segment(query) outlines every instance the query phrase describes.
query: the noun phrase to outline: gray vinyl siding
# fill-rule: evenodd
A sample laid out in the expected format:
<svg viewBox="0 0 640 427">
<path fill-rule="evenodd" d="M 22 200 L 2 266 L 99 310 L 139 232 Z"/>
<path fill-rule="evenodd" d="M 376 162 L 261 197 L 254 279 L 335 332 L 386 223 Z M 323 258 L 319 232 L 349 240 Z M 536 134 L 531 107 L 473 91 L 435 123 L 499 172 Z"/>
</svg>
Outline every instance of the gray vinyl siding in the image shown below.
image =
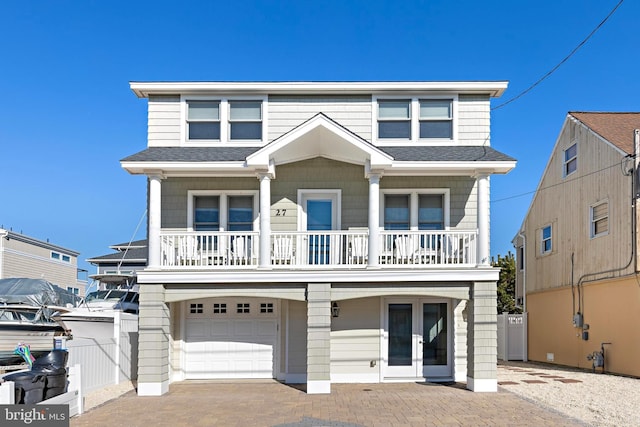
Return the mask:
<svg viewBox="0 0 640 427">
<path fill-rule="evenodd" d="M 279 137 L 317 114 L 322 113 L 361 137 L 370 141 L 372 137 L 371 127 L 372 113 L 371 96 L 329 96 L 270 96 L 268 102 L 268 140 L 270 141 Z"/>
<path fill-rule="evenodd" d="M 235 190 L 259 190 L 259 181 L 255 178 L 236 178 L 170 178 L 162 182 L 162 209 L 161 220 L 163 228 L 185 228 L 187 225 L 187 203 L 189 190 L 210 190 L 232 192 Z"/>
<path fill-rule="evenodd" d="M 476 180 L 472 178 L 462 177 L 383 177 L 380 182 L 380 189 L 383 191 L 387 189 L 409 189 L 450 188 L 450 229 L 471 230 L 477 229 L 477 201 Z"/>
<path fill-rule="evenodd" d="M 489 144 L 490 140 L 490 100 L 488 96 L 484 95 L 460 95 L 458 99 L 458 141 L 459 145 L 478 145 Z"/>
<path fill-rule="evenodd" d="M 176 146 L 180 145 L 181 125 L 181 105 L 179 96 L 150 96 L 148 103 L 148 147 L 161 146 Z"/>
<path fill-rule="evenodd" d="M 293 301 L 289 301 L 288 326 L 287 324 L 289 338 L 287 344 L 288 351 L 287 358 L 288 361 L 287 374 L 307 374 L 307 307 L 305 302 Z"/>
<path fill-rule="evenodd" d="M 332 319 L 331 346 L 330 350 L 331 358 L 331 374 L 360 375 L 378 375 L 380 363 L 380 297 L 374 297 L 340 301 L 340 317 Z M 371 361 L 375 362 L 373 367 Z"/>
</svg>

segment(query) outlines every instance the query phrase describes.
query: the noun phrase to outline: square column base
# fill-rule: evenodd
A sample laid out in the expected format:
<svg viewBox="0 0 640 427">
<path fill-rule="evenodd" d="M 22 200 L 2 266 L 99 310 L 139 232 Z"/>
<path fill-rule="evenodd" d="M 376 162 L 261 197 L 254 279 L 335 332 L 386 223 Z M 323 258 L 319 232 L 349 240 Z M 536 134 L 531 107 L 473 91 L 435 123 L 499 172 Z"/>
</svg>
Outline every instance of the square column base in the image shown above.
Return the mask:
<svg viewBox="0 0 640 427">
<path fill-rule="evenodd" d="M 475 379 L 467 376 L 467 389 L 468 389 L 474 392 L 497 392 L 497 379 Z"/>
<path fill-rule="evenodd" d="M 323 381 L 307 381 L 307 394 L 331 394 L 331 380 L 325 380 Z"/>
<path fill-rule="evenodd" d="M 167 393 L 169 390 L 169 381 L 163 381 L 165 382 L 153 383 L 138 383 L 137 388 L 137 392 L 138 396 L 160 396 Z"/>
</svg>

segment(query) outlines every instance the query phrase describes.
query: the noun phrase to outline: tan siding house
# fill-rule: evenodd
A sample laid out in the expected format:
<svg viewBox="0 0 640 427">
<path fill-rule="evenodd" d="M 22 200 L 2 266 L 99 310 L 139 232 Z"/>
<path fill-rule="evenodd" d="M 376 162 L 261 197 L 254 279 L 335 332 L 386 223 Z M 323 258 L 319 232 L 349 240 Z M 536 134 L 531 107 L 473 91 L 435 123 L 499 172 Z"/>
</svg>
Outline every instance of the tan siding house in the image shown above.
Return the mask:
<svg viewBox="0 0 640 427">
<path fill-rule="evenodd" d="M 77 260 L 78 252 L 44 241 L 33 238 L 10 230 L 0 229 L 0 279 L 11 278 L 21 278 L 44 279 L 82 297 L 85 291 L 86 281 L 78 279 L 78 265 Z"/>
<path fill-rule="evenodd" d="M 601 343 L 605 343 L 605 370 L 639 377 L 640 337 L 635 326 L 640 320 L 640 291 L 637 284 L 637 238 L 638 234 L 636 205 L 637 189 L 636 129 L 640 129 L 640 113 L 605 113 L 571 112 L 566 118 L 557 141 L 521 229 L 514 239 L 517 256 L 517 296 L 528 313 L 528 359 L 579 367 L 594 367 L 586 356 L 601 349 Z"/>
<path fill-rule="evenodd" d="M 148 266 L 136 273 L 140 291 L 139 395 L 165 394 L 172 382 L 188 379 L 274 378 L 289 383 L 306 383 L 307 393 L 329 393 L 334 382 L 460 381 L 473 391 L 496 391 L 496 283 L 499 271 L 489 265 L 489 175 L 509 173 L 516 161 L 490 147 L 490 101 L 504 92 L 507 82 L 309 82 L 179 83 L 130 83 L 134 94 L 149 101 L 149 134 L 147 148 L 120 161 L 126 171 L 148 176 Z"/>
</svg>

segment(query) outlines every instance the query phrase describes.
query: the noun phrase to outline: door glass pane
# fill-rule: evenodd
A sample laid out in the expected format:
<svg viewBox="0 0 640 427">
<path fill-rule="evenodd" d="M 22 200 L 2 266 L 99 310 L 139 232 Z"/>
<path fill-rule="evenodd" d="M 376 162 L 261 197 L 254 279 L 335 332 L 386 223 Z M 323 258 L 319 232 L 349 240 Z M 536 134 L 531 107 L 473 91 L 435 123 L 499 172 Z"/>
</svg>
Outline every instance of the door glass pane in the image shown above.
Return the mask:
<svg viewBox="0 0 640 427">
<path fill-rule="evenodd" d="M 447 334 L 447 303 L 432 303 L 430 304 L 423 304 L 423 365 L 447 365 L 448 356 L 447 355 L 448 345 Z"/>
<path fill-rule="evenodd" d="M 313 231 L 332 230 L 333 226 L 332 221 L 332 200 L 307 200 L 307 231 Z M 330 242 L 330 234 L 311 233 L 309 237 L 309 263 L 313 265 L 320 264 L 329 264 Z"/>
<path fill-rule="evenodd" d="M 389 329 L 388 362 L 389 366 L 412 366 L 412 304 L 389 304 L 388 329 Z"/>
</svg>

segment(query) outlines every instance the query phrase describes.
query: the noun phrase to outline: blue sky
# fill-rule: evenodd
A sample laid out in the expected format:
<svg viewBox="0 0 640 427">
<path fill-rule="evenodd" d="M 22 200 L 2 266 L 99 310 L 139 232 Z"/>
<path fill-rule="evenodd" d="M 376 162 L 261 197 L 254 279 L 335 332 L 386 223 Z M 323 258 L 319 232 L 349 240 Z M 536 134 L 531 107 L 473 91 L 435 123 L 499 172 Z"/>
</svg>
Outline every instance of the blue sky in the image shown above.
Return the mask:
<svg viewBox="0 0 640 427">
<path fill-rule="evenodd" d="M 108 245 L 146 237 L 144 224 L 135 232 L 145 210 L 146 178 L 128 175 L 120 166 L 119 160 L 146 147 L 146 101 L 137 99 L 129 88 L 129 81 L 367 81 L 509 80 L 509 88 L 503 97 L 492 101 L 495 106 L 516 96 L 557 64 L 595 28 L 620 0 L 458 1 L 253 1 L 33 1 L 0 4 L 0 147 L 2 152 L 0 226 L 81 252 L 79 266 L 95 271 L 84 259 L 109 253 Z M 640 14 L 639 2 L 626 0 L 608 22 L 568 61 L 528 95 L 492 113 L 492 147 L 518 159 L 517 168 L 508 175 L 491 178 L 492 255 L 513 251 L 511 240 L 520 225 L 568 111 L 639 111 L 640 91 L 637 18 Z"/>
</svg>

